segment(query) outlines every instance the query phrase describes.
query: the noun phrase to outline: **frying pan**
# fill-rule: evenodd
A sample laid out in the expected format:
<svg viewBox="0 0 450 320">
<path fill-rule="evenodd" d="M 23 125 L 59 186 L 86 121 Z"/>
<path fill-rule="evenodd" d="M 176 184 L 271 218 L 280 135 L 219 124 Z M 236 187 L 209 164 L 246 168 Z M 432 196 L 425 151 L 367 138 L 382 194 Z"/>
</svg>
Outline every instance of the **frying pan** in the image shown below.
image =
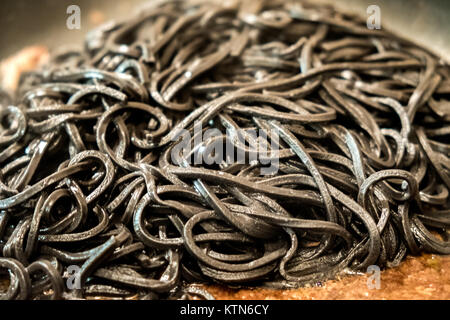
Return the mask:
<svg viewBox="0 0 450 320">
<path fill-rule="evenodd" d="M 135 13 L 146 2 L 155 0 L 37 0 L 7 0 L 0 3 L 0 60 L 12 54 L 29 45 L 44 45 L 51 49 L 67 45 L 81 46 L 85 35 L 94 25 L 100 14 L 105 20 L 116 19 Z M 367 8 L 371 5 L 379 5 L 381 12 L 381 27 L 388 29 L 418 44 L 425 46 L 448 62 L 450 62 L 450 1 L 446 0 L 313 0 L 322 3 L 333 4 L 343 11 L 367 17 Z M 66 25 L 66 21 L 69 16 L 66 11 L 69 5 L 79 5 L 81 12 L 81 29 L 69 30 Z"/>
</svg>

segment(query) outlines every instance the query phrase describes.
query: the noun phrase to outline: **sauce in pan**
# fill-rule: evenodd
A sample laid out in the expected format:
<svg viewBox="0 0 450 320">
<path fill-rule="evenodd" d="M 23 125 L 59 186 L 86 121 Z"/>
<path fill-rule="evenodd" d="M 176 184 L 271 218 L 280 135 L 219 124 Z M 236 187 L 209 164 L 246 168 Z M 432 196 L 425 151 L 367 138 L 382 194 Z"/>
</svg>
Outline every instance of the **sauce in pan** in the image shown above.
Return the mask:
<svg viewBox="0 0 450 320">
<path fill-rule="evenodd" d="M 315 287 L 310 287 L 288 290 L 258 289 L 232 289 L 221 286 L 204 286 L 216 299 L 225 300 L 323 300 L 358 299 L 405 300 L 410 299 L 417 300 L 449 300 L 450 296 L 450 256 L 444 256 L 429 254 L 423 254 L 422 256 L 416 257 L 409 256 L 399 267 L 387 269 L 381 272 L 380 289 L 369 289 L 367 285 L 368 275 L 358 275 L 346 276 L 338 280 L 327 281 Z"/>
</svg>

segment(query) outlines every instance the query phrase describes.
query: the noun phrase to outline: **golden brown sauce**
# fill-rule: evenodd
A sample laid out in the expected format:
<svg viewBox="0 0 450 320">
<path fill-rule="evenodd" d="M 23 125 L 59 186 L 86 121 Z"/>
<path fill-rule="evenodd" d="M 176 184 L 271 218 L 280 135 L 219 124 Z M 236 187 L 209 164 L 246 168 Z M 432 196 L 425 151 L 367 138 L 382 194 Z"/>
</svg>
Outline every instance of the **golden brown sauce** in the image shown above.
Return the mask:
<svg viewBox="0 0 450 320">
<path fill-rule="evenodd" d="M 425 254 L 419 257 L 408 257 L 399 267 L 387 269 L 381 272 L 380 289 L 369 289 L 367 285 L 368 275 L 356 275 L 346 276 L 338 280 L 331 280 L 323 283 L 322 287 L 313 287 L 285 290 L 263 289 L 233 289 L 217 286 L 208 286 L 204 287 L 217 299 L 224 300 L 238 300 L 334 300 L 347 299 L 368 300 L 377 299 L 397 300 L 402 299 L 408 300 L 413 299 L 427 300 L 429 299 L 450 300 L 450 256 L 442 256 L 430 254 Z"/>
</svg>

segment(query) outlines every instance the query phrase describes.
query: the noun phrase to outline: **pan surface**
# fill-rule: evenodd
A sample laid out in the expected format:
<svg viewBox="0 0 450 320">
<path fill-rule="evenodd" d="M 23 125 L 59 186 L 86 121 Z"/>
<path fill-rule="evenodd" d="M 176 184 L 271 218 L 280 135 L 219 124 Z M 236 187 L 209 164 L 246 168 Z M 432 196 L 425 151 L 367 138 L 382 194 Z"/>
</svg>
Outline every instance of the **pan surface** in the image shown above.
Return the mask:
<svg viewBox="0 0 450 320">
<path fill-rule="evenodd" d="M 134 13 L 149 0 L 129 0 L 125 1 L 113 0 L 41 0 L 37 1 L 25 0 L 7 0 L 0 3 L 0 59 L 13 54 L 22 48 L 29 45 L 44 45 L 52 49 L 67 45 L 82 45 L 85 34 L 92 28 L 100 22 L 123 17 Z M 443 0 L 313 0 L 319 2 L 333 4 L 343 11 L 357 14 L 367 18 L 367 8 L 371 5 L 376 5 L 380 7 L 381 17 L 381 27 L 386 28 L 406 38 L 429 48 L 449 62 L 450 59 L 450 1 Z M 81 28 L 71 30 L 67 28 L 66 23 L 68 17 L 67 8 L 71 5 L 79 6 L 81 13 Z"/>
</svg>

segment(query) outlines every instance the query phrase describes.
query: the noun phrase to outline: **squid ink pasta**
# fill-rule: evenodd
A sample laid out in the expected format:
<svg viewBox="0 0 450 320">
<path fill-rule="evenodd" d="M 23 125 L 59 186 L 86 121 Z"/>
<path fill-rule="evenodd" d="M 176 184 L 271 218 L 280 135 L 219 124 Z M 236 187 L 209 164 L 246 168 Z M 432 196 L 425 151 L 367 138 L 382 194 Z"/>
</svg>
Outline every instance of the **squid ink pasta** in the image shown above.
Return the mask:
<svg viewBox="0 0 450 320">
<path fill-rule="evenodd" d="M 212 299 L 211 294 L 192 284 L 207 283 L 276 288 L 293 288 L 333 278 L 347 272 L 365 271 L 371 264 L 384 268 L 398 265 L 407 255 L 428 252 L 449 255 L 450 123 L 450 69 L 447 63 L 429 51 L 384 30 L 369 30 L 362 19 L 338 12 L 334 8 L 296 1 L 186 1 L 151 1 L 139 14 L 104 24 L 88 33 L 82 50 L 68 49 L 53 53 L 49 61 L 36 71 L 23 73 L 13 97 L 0 90 L 0 279 L 10 279 L 8 288 L 0 294 L 0 299 L 85 299 L 96 296 L 124 299 Z M 255 151 L 254 145 L 266 146 L 266 152 Z"/>
</svg>

